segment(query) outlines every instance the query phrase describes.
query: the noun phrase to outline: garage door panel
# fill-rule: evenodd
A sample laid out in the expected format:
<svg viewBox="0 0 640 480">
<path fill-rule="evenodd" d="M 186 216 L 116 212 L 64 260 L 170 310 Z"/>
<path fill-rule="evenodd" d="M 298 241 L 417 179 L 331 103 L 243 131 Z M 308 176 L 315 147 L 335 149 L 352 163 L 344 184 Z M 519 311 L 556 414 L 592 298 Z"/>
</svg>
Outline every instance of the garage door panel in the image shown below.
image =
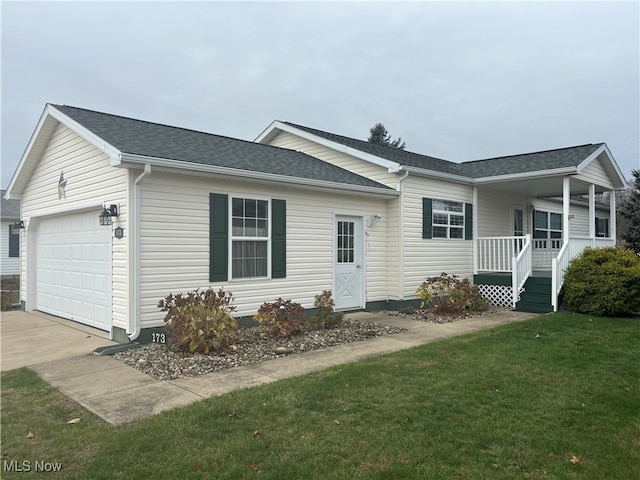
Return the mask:
<svg viewBox="0 0 640 480">
<path fill-rule="evenodd" d="M 38 234 L 36 295 L 37 309 L 102 329 L 109 330 L 111 325 L 111 229 L 99 226 L 97 211 L 45 219 L 40 222 Z"/>
</svg>

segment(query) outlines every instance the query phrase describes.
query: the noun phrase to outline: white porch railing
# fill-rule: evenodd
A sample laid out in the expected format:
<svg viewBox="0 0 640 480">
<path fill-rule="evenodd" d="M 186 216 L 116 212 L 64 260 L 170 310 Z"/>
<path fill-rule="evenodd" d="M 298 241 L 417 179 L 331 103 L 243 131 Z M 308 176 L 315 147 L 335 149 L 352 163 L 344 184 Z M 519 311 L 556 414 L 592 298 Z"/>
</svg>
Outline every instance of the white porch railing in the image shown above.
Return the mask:
<svg viewBox="0 0 640 480">
<path fill-rule="evenodd" d="M 481 237 L 476 239 L 476 264 L 474 270 L 476 274 L 480 271 L 487 272 L 513 272 L 513 259 L 519 255 L 522 250 L 525 243 L 526 237 L 520 236 L 505 236 L 503 237 Z"/>
<path fill-rule="evenodd" d="M 552 259 L 551 266 L 552 264 L 552 305 L 555 313 L 558 309 L 558 297 L 564 282 L 565 273 L 571 261 L 581 253 L 586 247 L 597 248 L 601 248 L 615 246 L 615 239 L 611 238 L 571 237 L 567 243 L 561 248 L 556 258 Z"/>
<path fill-rule="evenodd" d="M 520 299 L 520 292 L 528 278 L 532 275 L 533 263 L 533 259 L 531 235 L 527 234 L 524 238 L 524 243 L 520 251 L 517 256 L 513 257 L 512 264 L 513 268 L 512 273 L 513 303 L 513 308 L 515 308 L 517 303 Z"/>
</svg>

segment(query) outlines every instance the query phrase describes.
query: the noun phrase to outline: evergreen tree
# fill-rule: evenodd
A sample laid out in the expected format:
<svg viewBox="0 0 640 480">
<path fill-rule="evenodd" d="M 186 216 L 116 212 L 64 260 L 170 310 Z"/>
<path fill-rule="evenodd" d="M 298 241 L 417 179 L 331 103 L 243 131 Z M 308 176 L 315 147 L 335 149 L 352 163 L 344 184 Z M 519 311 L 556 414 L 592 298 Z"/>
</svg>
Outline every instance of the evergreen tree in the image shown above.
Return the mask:
<svg viewBox="0 0 640 480">
<path fill-rule="evenodd" d="M 636 253 L 640 255 L 640 170 L 631 170 L 634 177 L 629 194 L 625 200 L 621 203 L 619 211 L 621 216 L 627 220 L 626 230 L 622 233 L 622 237 L 626 242 L 628 247 Z"/>
<path fill-rule="evenodd" d="M 367 141 L 374 144 L 383 145 L 402 150 L 405 148 L 405 144 L 400 137 L 392 141 L 391 137 L 386 128 L 382 123 L 376 123 L 370 130 L 369 136 Z"/>
</svg>

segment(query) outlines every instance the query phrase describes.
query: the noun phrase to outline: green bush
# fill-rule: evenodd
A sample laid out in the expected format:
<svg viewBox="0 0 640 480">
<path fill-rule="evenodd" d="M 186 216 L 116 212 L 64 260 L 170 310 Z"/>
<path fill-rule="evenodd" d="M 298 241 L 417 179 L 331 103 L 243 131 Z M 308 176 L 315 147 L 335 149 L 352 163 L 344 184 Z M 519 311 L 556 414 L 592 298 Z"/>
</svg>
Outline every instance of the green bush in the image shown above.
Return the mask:
<svg viewBox="0 0 640 480">
<path fill-rule="evenodd" d="M 432 309 L 434 313 L 444 315 L 459 315 L 471 312 L 475 312 L 486 311 L 489 307 L 489 303 L 487 299 L 482 296 L 477 287 L 467 279 L 460 280 L 458 276 L 454 275 L 449 275 L 443 272 L 440 276 L 427 278 L 417 289 L 418 297 L 422 300 L 421 308 L 428 307 Z"/>
<path fill-rule="evenodd" d="M 606 316 L 630 316 L 640 312 L 640 258 L 631 251 L 622 249 L 618 247 L 610 247 L 597 249 L 588 248 L 571 262 L 566 271 L 564 285 L 564 298 L 567 308 L 571 311 L 593 315 Z"/>
<path fill-rule="evenodd" d="M 165 319 L 165 325 L 170 343 L 177 345 L 182 351 L 206 353 L 226 347 L 235 336 L 238 328 L 238 321 L 231 315 L 235 308 L 232 304 L 234 299 L 231 293 L 224 292 L 222 288 L 217 292 L 210 288 L 205 291 L 196 290 L 184 295 L 180 294 L 176 295 L 171 294 L 159 302 L 158 306 L 163 312 L 167 312 Z"/>
<path fill-rule="evenodd" d="M 267 327 L 267 335 L 278 338 L 291 336 L 302 332 L 306 323 L 306 316 L 304 308 L 298 303 L 280 298 L 272 302 L 266 302 L 262 304 L 258 311 L 253 317 L 256 322 Z"/>
<path fill-rule="evenodd" d="M 309 324 L 312 329 L 326 329 L 335 328 L 341 325 L 343 320 L 344 314 L 341 312 L 334 312 L 335 304 L 333 299 L 331 290 L 325 290 L 320 294 L 315 296 L 314 305 L 316 309 L 316 314 L 309 319 Z"/>
</svg>

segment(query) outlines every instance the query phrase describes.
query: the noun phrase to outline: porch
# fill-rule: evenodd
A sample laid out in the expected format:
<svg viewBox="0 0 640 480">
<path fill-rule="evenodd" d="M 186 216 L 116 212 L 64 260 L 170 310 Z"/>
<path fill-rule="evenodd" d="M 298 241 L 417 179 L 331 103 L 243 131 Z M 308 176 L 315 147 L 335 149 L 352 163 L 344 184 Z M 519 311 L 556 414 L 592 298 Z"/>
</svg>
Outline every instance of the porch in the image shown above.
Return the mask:
<svg viewBox="0 0 640 480">
<path fill-rule="evenodd" d="M 572 259 L 576 257 L 587 247 L 601 248 L 615 245 L 615 238 L 583 237 L 570 237 L 567 241 L 546 239 L 534 239 L 528 234 L 523 236 L 483 237 L 476 238 L 474 242 L 474 284 L 478 285 L 481 293 L 495 305 L 510 306 L 516 310 L 542 312 L 558 311 L 559 297 L 564 280 L 565 272 Z"/>
</svg>

